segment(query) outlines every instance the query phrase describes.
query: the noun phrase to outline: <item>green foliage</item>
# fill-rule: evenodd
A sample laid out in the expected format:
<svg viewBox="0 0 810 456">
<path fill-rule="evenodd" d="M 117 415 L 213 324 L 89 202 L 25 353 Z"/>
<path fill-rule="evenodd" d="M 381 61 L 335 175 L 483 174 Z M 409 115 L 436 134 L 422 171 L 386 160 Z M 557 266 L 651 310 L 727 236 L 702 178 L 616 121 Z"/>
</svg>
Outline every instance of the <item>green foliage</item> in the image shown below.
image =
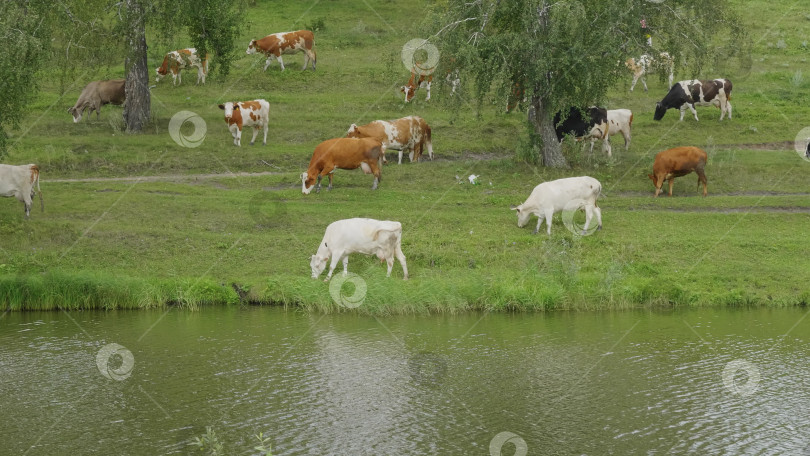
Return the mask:
<svg viewBox="0 0 810 456">
<path fill-rule="evenodd" d="M 0 35 L 3 39 L 3 45 L 0 49 L 0 160 L 5 156 L 8 137 L 7 129 L 19 127 L 21 118 L 20 113 L 35 95 L 38 87 L 35 75 L 46 60 L 51 32 L 48 14 L 49 2 L 42 0 L 11 0 L 0 2 Z"/>
<path fill-rule="evenodd" d="M 206 432 L 200 437 L 195 437 L 194 441 L 190 444 L 199 447 L 200 451 L 204 452 L 208 456 L 216 456 L 224 454 L 224 446 L 214 430 L 212 426 L 206 426 Z"/>
</svg>

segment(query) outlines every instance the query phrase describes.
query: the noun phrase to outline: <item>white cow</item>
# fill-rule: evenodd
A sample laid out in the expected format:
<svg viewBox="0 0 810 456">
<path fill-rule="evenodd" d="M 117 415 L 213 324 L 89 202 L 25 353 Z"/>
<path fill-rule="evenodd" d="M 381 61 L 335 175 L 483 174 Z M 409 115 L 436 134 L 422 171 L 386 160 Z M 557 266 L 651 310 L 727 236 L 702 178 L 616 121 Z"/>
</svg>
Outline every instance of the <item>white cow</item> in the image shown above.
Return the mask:
<svg viewBox="0 0 810 456">
<path fill-rule="evenodd" d="M 553 214 L 564 209 L 575 210 L 584 206 L 586 214 L 586 219 L 582 234 L 586 233 L 593 215 L 595 214 L 598 222 L 598 229 L 602 229 L 601 211 L 596 202 L 601 190 L 601 183 L 592 177 L 583 176 L 560 179 L 542 183 L 536 186 L 526 201 L 518 206 L 512 206 L 511 209 L 517 211 L 518 221 L 518 227 L 524 227 L 532 214 L 538 216 L 538 222 L 533 234 L 537 234 L 544 219 L 547 223 L 547 232 L 550 236 Z"/>
<path fill-rule="evenodd" d="M 334 221 L 326 229 L 325 234 L 315 255 L 312 255 L 310 264 L 313 279 L 318 278 L 325 268 L 327 261 L 331 256 L 331 263 L 326 281 L 330 279 L 337 264 L 342 260 L 344 269 L 344 275 L 347 275 L 348 255 L 352 253 L 360 253 L 368 255 L 375 255 L 381 260 L 386 260 L 388 269 L 386 276 L 390 277 L 394 263 L 394 255 L 401 265 L 404 273 L 404 279 L 408 280 L 408 272 L 405 257 L 401 249 L 401 238 L 402 228 L 401 223 L 394 221 L 382 221 L 365 218 L 354 218 Z"/>
<path fill-rule="evenodd" d="M 257 100 L 241 102 L 229 102 L 222 104 L 218 104 L 219 108 L 224 110 L 224 117 L 230 131 L 234 139 L 234 145 L 241 147 L 241 137 L 243 127 L 253 127 L 253 136 L 249 145 L 253 145 L 258 134 L 259 128 L 263 128 L 264 136 L 263 141 L 263 145 L 267 145 L 267 138 L 269 118 L 269 103 L 263 99 L 257 99 Z"/>
<path fill-rule="evenodd" d="M 631 111 L 627 109 L 618 109 L 616 110 L 607 110 L 607 119 L 609 126 L 608 131 L 608 135 L 604 140 L 603 150 L 606 150 L 608 157 L 612 156 L 609 137 L 620 132 L 625 140 L 625 150 L 629 150 L 629 146 L 631 138 L 631 127 L 633 119 L 633 115 Z M 595 141 L 596 140 L 592 136 L 590 152 L 592 153 Z"/>
<path fill-rule="evenodd" d="M 630 89 L 631 93 L 639 79 L 641 79 L 645 92 L 648 91 L 644 75 L 657 70 L 665 72 L 668 76 L 669 87 L 673 86 L 674 74 L 674 59 L 666 52 L 661 52 L 658 57 L 654 59 L 653 57 L 647 54 L 640 56 L 638 60 L 632 58 L 628 58 L 625 64 L 628 69 L 633 72 L 633 80 Z"/>
<path fill-rule="evenodd" d="M 44 212 L 44 204 L 39 186 L 39 170 L 36 164 L 32 164 L 15 166 L 11 165 L 0 164 L 0 196 L 7 197 L 14 197 L 24 204 L 26 217 L 29 217 L 34 193 L 34 185 L 39 193 L 39 197 L 41 204 L 41 208 Z"/>
</svg>

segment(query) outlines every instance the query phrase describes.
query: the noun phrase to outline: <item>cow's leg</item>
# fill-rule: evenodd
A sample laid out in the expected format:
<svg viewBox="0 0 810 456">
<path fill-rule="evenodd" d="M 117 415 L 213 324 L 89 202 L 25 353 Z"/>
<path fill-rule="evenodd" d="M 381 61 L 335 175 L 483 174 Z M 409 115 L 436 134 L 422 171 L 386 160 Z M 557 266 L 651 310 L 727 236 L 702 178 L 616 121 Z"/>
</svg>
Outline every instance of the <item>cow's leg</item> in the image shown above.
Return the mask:
<svg viewBox="0 0 810 456">
<path fill-rule="evenodd" d="M 401 166 L 403 155 L 403 150 L 401 147 L 398 151 L 398 164 L 400 164 Z"/>
<path fill-rule="evenodd" d="M 554 212 L 553 208 L 550 207 L 545 210 L 545 217 L 546 221 L 547 233 L 550 237 L 551 231 L 552 220 Z"/>
<path fill-rule="evenodd" d="M 544 215 L 541 213 L 537 215 L 538 217 L 538 219 L 536 227 L 532 234 L 538 234 L 540 228 L 542 224 L 544 219 Z"/>
<path fill-rule="evenodd" d="M 341 251 L 337 251 L 333 253 L 331 260 L 330 266 L 325 282 L 330 280 L 337 265 L 343 258 L 346 252 Z M 348 258 L 346 255 L 346 260 Z M 347 264 L 347 262 L 343 264 Z"/>
<path fill-rule="evenodd" d="M 680 108 L 680 121 L 683 121 L 684 116 L 685 112 L 685 111 L 687 104 L 683 104 Z"/>
<path fill-rule="evenodd" d="M 670 177 L 669 180 L 669 189 L 668 196 L 672 196 L 674 180 L 674 177 Z"/>
<path fill-rule="evenodd" d="M 236 135 L 236 145 L 240 147 L 241 147 L 241 142 L 242 128 L 237 128 Z"/>
<path fill-rule="evenodd" d="M 332 185 L 333 173 L 329 172 L 331 173 L 328 173 L 329 184 L 327 188 L 328 192 L 329 191 L 332 189 Z"/>
<path fill-rule="evenodd" d="M 343 276 L 346 276 L 348 273 L 347 269 L 348 265 L 348 261 L 349 257 L 348 255 L 344 255 L 342 262 L 343 264 Z"/>
<path fill-rule="evenodd" d="M 321 186 L 320 184 L 322 176 L 320 175 L 318 175 L 317 180 L 316 193 L 319 193 Z"/>
<path fill-rule="evenodd" d="M 631 134 L 629 128 L 624 128 L 626 129 L 621 130 L 621 132 L 625 142 L 625 148 L 628 152 L 631 139 Z"/>
<path fill-rule="evenodd" d="M 430 93 L 431 87 L 431 82 L 426 82 L 425 87 L 427 92 L 426 101 L 429 101 L 431 96 L 431 91 Z"/>
<path fill-rule="evenodd" d="M 375 177 L 373 185 L 371 190 L 376 190 L 381 179 L 381 170 L 379 166 L 378 161 L 374 160 L 368 162 L 370 168 L 372 172 Z"/>
<path fill-rule="evenodd" d="M 698 181 L 697 188 L 699 192 L 701 182 L 703 185 L 703 196 L 706 197 L 707 195 L 707 179 L 705 175 L 704 170 L 703 168 L 699 168 L 695 170 L 698 175 Z"/>
<path fill-rule="evenodd" d="M 250 144 L 251 146 L 254 145 L 256 137 L 258 136 L 259 130 L 259 126 L 255 125 L 257 126 L 253 126 L 253 135 Z"/>
<path fill-rule="evenodd" d="M 264 66 L 263 71 L 266 71 L 267 69 L 271 64 L 274 57 L 271 53 L 267 58 Z"/>
<path fill-rule="evenodd" d="M 635 75 L 634 74 L 632 84 L 631 82 L 630 92 L 633 92 L 635 85 L 636 85 L 639 78 L 640 77 Z"/>
<path fill-rule="evenodd" d="M 267 136 L 269 128 L 269 124 L 268 123 L 264 123 L 266 124 L 263 127 L 263 145 L 266 146 L 267 142 Z"/>
<path fill-rule="evenodd" d="M 282 72 L 285 69 L 282 57 L 282 55 L 281 54 L 276 57 L 280 65 Z"/>
<path fill-rule="evenodd" d="M 612 147 L 610 142 L 610 138 L 611 137 L 607 136 L 603 139 L 603 151 L 606 151 L 608 157 L 612 157 Z"/>
<path fill-rule="evenodd" d="M 601 230 L 602 229 L 602 225 L 601 210 L 597 205 L 596 207 L 596 203 L 594 203 L 593 210 L 595 215 L 596 215 L 598 226 L 597 225 L 597 230 Z"/>
<path fill-rule="evenodd" d="M 590 154 L 593 154 L 593 150 L 596 138 L 592 137 L 591 136 L 590 143 Z"/>
<path fill-rule="evenodd" d="M 586 204 L 584 210 L 585 208 L 586 218 L 585 223 L 581 232 L 582 236 L 587 235 L 587 231 L 590 225 L 590 223 L 593 217 L 594 209 L 593 205 L 591 204 Z"/>
<path fill-rule="evenodd" d="M 387 264 L 387 273 L 386 277 L 390 277 L 393 268 L 394 262 L 394 257 L 389 254 L 389 256 L 385 258 L 385 260 Z"/>
<path fill-rule="evenodd" d="M 729 120 L 733 119 L 732 118 L 732 107 L 731 102 L 727 100 L 726 103 L 727 111 Z"/>
<path fill-rule="evenodd" d="M 398 242 L 395 251 L 395 255 L 403 269 L 404 276 L 404 280 L 407 280 L 409 277 L 408 271 L 407 269 L 406 258 L 404 254 L 401 249 L 401 244 Z"/>
<path fill-rule="evenodd" d="M 696 110 L 693 104 L 686 103 L 692 113 L 696 121 L 698 121 L 698 118 Z"/>
</svg>

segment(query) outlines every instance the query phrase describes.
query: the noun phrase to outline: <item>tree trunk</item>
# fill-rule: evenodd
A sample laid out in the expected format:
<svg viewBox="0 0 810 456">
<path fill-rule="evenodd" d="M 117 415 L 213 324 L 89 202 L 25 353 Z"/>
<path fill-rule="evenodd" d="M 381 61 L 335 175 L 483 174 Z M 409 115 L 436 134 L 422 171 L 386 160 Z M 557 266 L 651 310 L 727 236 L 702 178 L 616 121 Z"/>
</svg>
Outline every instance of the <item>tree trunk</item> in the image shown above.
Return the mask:
<svg viewBox="0 0 810 456">
<path fill-rule="evenodd" d="M 555 168 L 568 168 L 569 166 L 562 152 L 561 146 L 557 138 L 553 122 L 552 113 L 547 112 L 541 96 L 537 95 L 532 95 L 532 113 L 530 117 L 531 123 L 534 129 L 535 138 L 539 137 L 542 141 L 542 162 L 544 166 Z"/>
<path fill-rule="evenodd" d="M 125 23 L 126 35 L 129 51 L 125 64 L 126 80 L 125 86 L 126 98 L 123 114 L 127 132 L 140 132 L 149 120 L 151 104 L 149 88 L 149 75 L 147 65 L 147 47 L 145 37 L 145 20 L 142 0 L 126 0 L 126 18 Z"/>
</svg>

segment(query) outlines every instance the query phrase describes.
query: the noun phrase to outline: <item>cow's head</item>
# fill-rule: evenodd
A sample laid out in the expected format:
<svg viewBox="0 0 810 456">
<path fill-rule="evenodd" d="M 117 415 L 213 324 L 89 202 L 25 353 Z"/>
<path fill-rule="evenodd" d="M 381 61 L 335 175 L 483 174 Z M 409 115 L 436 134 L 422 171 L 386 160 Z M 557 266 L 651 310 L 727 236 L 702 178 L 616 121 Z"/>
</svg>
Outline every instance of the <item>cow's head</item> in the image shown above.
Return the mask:
<svg viewBox="0 0 810 456">
<path fill-rule="evenodd" d="M 310 266 L 313 279 L 317 279 L 322 272 L 325 268 L 327 264 L 328 257 L 323 257 L 316 254 L 311 256 Z"/>
<path fill-rule="evenodd" d="M 257 41 L 255 40 L 251 40 L 248 47 L 246 51 L 246 54 L 251 55 L 256 53 Z"/>
<path fill-rule="evenodd" d="M 358 127 L 356 124 L 352 124 L 348 130 L 346 137 L 349 138 L 357 138 L 361 137 L 359 133 Z"/>
<path fill-rule="evenodd" d="M 521 228 L 525 226 L 529 220 L 531 213 L 523 208 L 523 204 L 516 206 L 511 206 L 510 209 L 517 211 L 518 223 L 518 227 Z"/>
<path fill-rule="evenodd" d="M 72 115 L 74 124 L 75 123 L 77 123 L 81 120 L 82 116 L 82 110 L 79 109 L 75 107 L 70 107 L 72 108 L 68 108 L 68 112 Z"/>
<path fill-rule="evenodd" d="M 648 178 L 653 181 L 652 182 L 657 190 L 660 186 L 656 175 L 654 174 L 648 174 Z M 661 183 L 662 186 L 663 182 L 663 180 Z"/>
<path fill-rule="evenodd" d="M 662 120 L 662 119 L 666 113 L 667 109 L 667 107 L 660 102 L 658 102 L 655 109 L 654 120 L 658 121 Z"/>
<path fill-rule="evenodd" d="M 156 71 L 156 82 L 159 82 L 163 77 L 167 75 L 167 71 L 166 69 L 162 67 L 158 67 L 155 71 Z"/>
<path fill-rule="evenodd" d="M 302 194 L 308 195 L 312 190 L 315 186 L 316 182 L 316 177 L 309 177 L 308 172 L 303 172 L 301 176 L 302 182 Z"/>
<path fill-rule="evenodd" d="M 414 96 L 416 87 L 415 86 L 407 85 L 403 85 L 405 86 L 401 86 L 400 90 L 405 96 L 405 102 L 409 102 Z"/>
<path fill-rule="evenodd" d="M 227 103 L 217 105 L 220 109 L 224 110 L 224 114 L 226 119 L 230 119 L 233 115 L 233 111 L 236 109 L 237 111 L 239 108 L 238 104 L 235 102 L 225 102 Z"/>
</svg>

